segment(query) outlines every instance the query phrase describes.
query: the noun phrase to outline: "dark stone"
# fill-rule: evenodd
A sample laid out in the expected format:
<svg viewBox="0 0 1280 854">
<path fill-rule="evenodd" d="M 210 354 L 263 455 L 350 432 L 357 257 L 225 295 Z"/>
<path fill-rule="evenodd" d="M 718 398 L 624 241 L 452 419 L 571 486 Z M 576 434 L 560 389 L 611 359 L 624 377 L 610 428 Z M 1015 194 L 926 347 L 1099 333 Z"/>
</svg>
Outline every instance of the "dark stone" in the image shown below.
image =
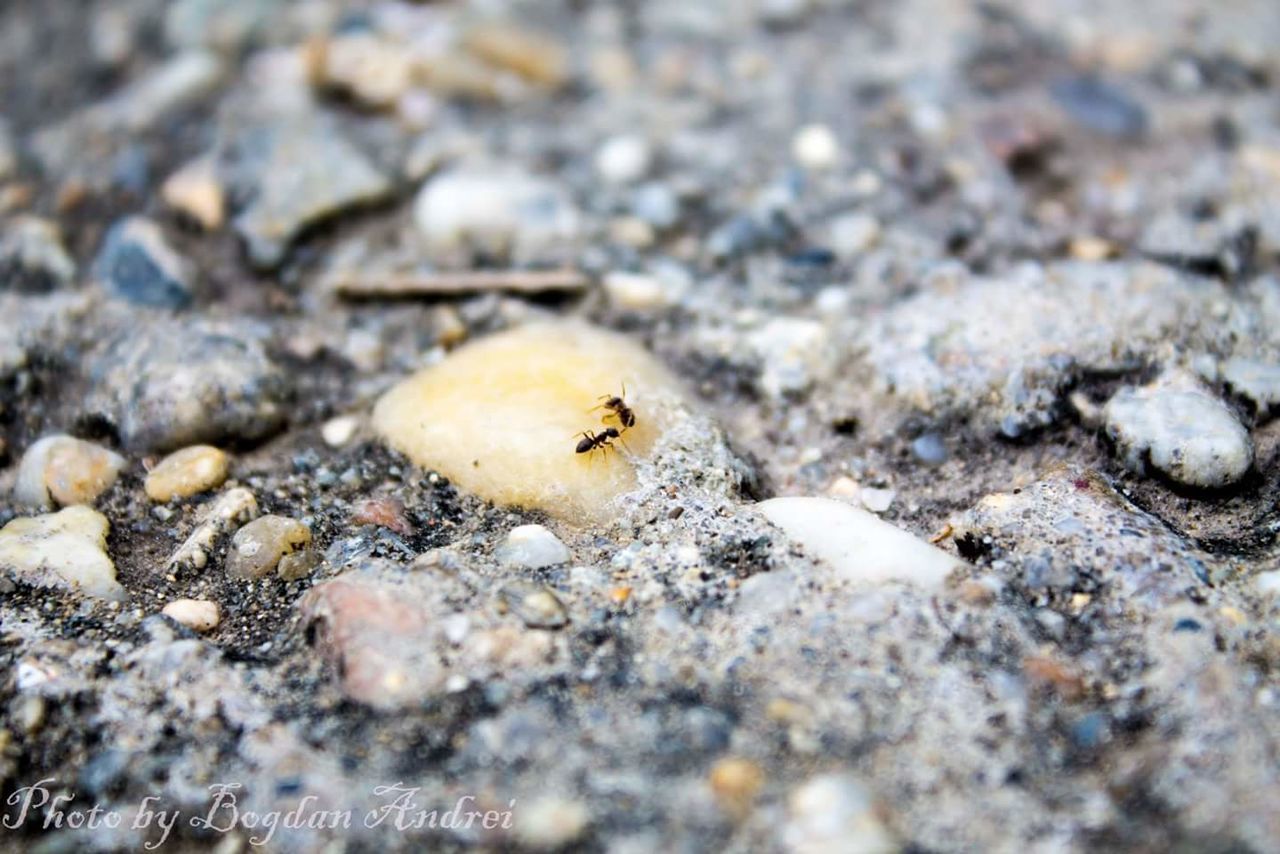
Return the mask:
<svg viewBox="0 0 1280 854">
<path fill-rule="evenodd" d="M 160 308 L 177 309 L 188 307 L 192 300 L 186 262 L 166 243 L 158 226 L 146 220 L 135 218 L 117 223 L 110 229 L 94 264 L 94 274 L 110 294 L 136 305 Z"/>
<path fill-rule="evenodd" d="M 1096 77 L 1086 75 L 1060 79 L 1050 85 L 1050 93 L 1054 100 L 1076 123 L 1093 131 L 1117 138 L 1135 138 L 1144 134 L 1148 126 L 1148 117 L 1144 107 L 1118 88 Z"/>
</svg>

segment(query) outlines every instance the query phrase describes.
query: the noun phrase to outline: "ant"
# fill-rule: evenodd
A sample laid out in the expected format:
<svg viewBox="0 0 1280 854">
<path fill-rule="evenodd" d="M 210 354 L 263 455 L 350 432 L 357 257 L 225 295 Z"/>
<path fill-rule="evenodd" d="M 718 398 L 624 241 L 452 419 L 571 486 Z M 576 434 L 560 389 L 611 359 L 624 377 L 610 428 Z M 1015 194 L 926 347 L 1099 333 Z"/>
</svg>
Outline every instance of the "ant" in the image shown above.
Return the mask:
<svg viewBox="0 0 1280 854">
<path fill-rule="evenodd" d="M 576 454 L 592 453 L 598 449 L 607 452 L 612 446 L 612 440 L 617 439 L 621 441 L 620 433 L 616 428 L 608 427 L 599 433 L 595 433 L 591 431 L 586 431 L 581 434 L 583 438 L 579 440 L 575 448 Z"/>
<path fill-rule="evenodd" d="M 625 402 L 626 388 L 623 382 L 621 395 L 601 395 L 599 399 L 603 402 L 594 407 L 590 411 L 597 409 L 606 409 L 610 413 L 603 417 L 602 421 L 609 418 L 616 418 L 621 426 L 622 432 L 636 424 L 636 418 L 634 412 Z"/>
</svg>

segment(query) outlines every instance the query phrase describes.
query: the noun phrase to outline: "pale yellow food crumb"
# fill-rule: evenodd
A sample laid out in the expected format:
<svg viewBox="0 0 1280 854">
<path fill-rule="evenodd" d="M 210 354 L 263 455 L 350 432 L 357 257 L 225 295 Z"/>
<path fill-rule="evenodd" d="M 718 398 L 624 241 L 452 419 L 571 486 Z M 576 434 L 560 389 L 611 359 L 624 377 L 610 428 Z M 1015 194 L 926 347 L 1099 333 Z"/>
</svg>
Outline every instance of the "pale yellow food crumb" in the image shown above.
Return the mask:
<svg viewBox="0 0 1280 854">
<path fill-rule="evenodd" d="M 672 404 L 683 396 L 676 379 L 645 350 L 625 337 L 577 323 L 538 323 L 489 337 L 464 347 L 392 388 L 375 406 L 373 428 L 390 445 L 422 467 L 438 471 L 461 489 L 494 503 L 540 509 L 571 522 L 599 521 L 610 517 L 610 502 L 637 486 L 632 458 L 647 456 L 672 417 Z M 609 450 L 580 454 L 574 452 L 582 433 L 620 426 L 615 418 L 601 422 L 606 410 L 590 411 L 602 395 L 621 394 L 625 383 L 626 399 L 637 420 Z"/>
</svg>

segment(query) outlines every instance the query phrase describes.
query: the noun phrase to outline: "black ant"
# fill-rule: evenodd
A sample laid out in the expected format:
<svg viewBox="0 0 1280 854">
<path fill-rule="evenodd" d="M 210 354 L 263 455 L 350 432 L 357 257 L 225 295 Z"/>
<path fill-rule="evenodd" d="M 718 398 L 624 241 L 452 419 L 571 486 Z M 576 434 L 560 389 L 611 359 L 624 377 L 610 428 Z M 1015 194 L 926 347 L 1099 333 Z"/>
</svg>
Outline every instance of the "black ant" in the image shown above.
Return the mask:
<svg viewBox="0 0 1280 854">
<path fill-rule="evenodd" d="M 634 411 L 626 404 L 625 399 L 626 391 L 624 382 L 621 395 L 601 395 L 599 399 L 603 402 L 594 407 L 590 411 L 602 408 L 608 410 L 609 414 L 603 417 L 602 421 L 612 417 L 617 419 L 623 431 L 634 426 L 636 422 Z"/>
<path fill-rule="evenodd" d="M 595 433 L 591 431 L 586 431 L 581 434 L 583 438 L 579 440 L 575 448 L 577 454 L 593 452 L 598 449 L 607 452 L 612 446 L 612 440 L 617 439 L 621 442 L 620 433 L 616 428 L 608 427 L 599 433 Z"/>
</svg>

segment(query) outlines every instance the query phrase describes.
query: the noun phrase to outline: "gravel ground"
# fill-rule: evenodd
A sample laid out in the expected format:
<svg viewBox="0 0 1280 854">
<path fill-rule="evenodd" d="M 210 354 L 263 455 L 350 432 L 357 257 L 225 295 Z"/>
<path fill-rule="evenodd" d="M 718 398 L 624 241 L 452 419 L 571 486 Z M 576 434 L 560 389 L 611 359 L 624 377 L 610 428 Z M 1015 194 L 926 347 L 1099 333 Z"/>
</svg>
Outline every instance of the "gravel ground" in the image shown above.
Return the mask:
<svg viewBox="0 0 1280 854">
<path fill-rule="evenodd" d="M 948 0 L 818 0 L 414 3 L 349 0 L 11 0 L 0 7 L 0 718 L 3 850 L 280 850 L 1280 852 L 1280 59 L 1280 6 L 1267 2 L 965 4 Z"/>
</svg>

